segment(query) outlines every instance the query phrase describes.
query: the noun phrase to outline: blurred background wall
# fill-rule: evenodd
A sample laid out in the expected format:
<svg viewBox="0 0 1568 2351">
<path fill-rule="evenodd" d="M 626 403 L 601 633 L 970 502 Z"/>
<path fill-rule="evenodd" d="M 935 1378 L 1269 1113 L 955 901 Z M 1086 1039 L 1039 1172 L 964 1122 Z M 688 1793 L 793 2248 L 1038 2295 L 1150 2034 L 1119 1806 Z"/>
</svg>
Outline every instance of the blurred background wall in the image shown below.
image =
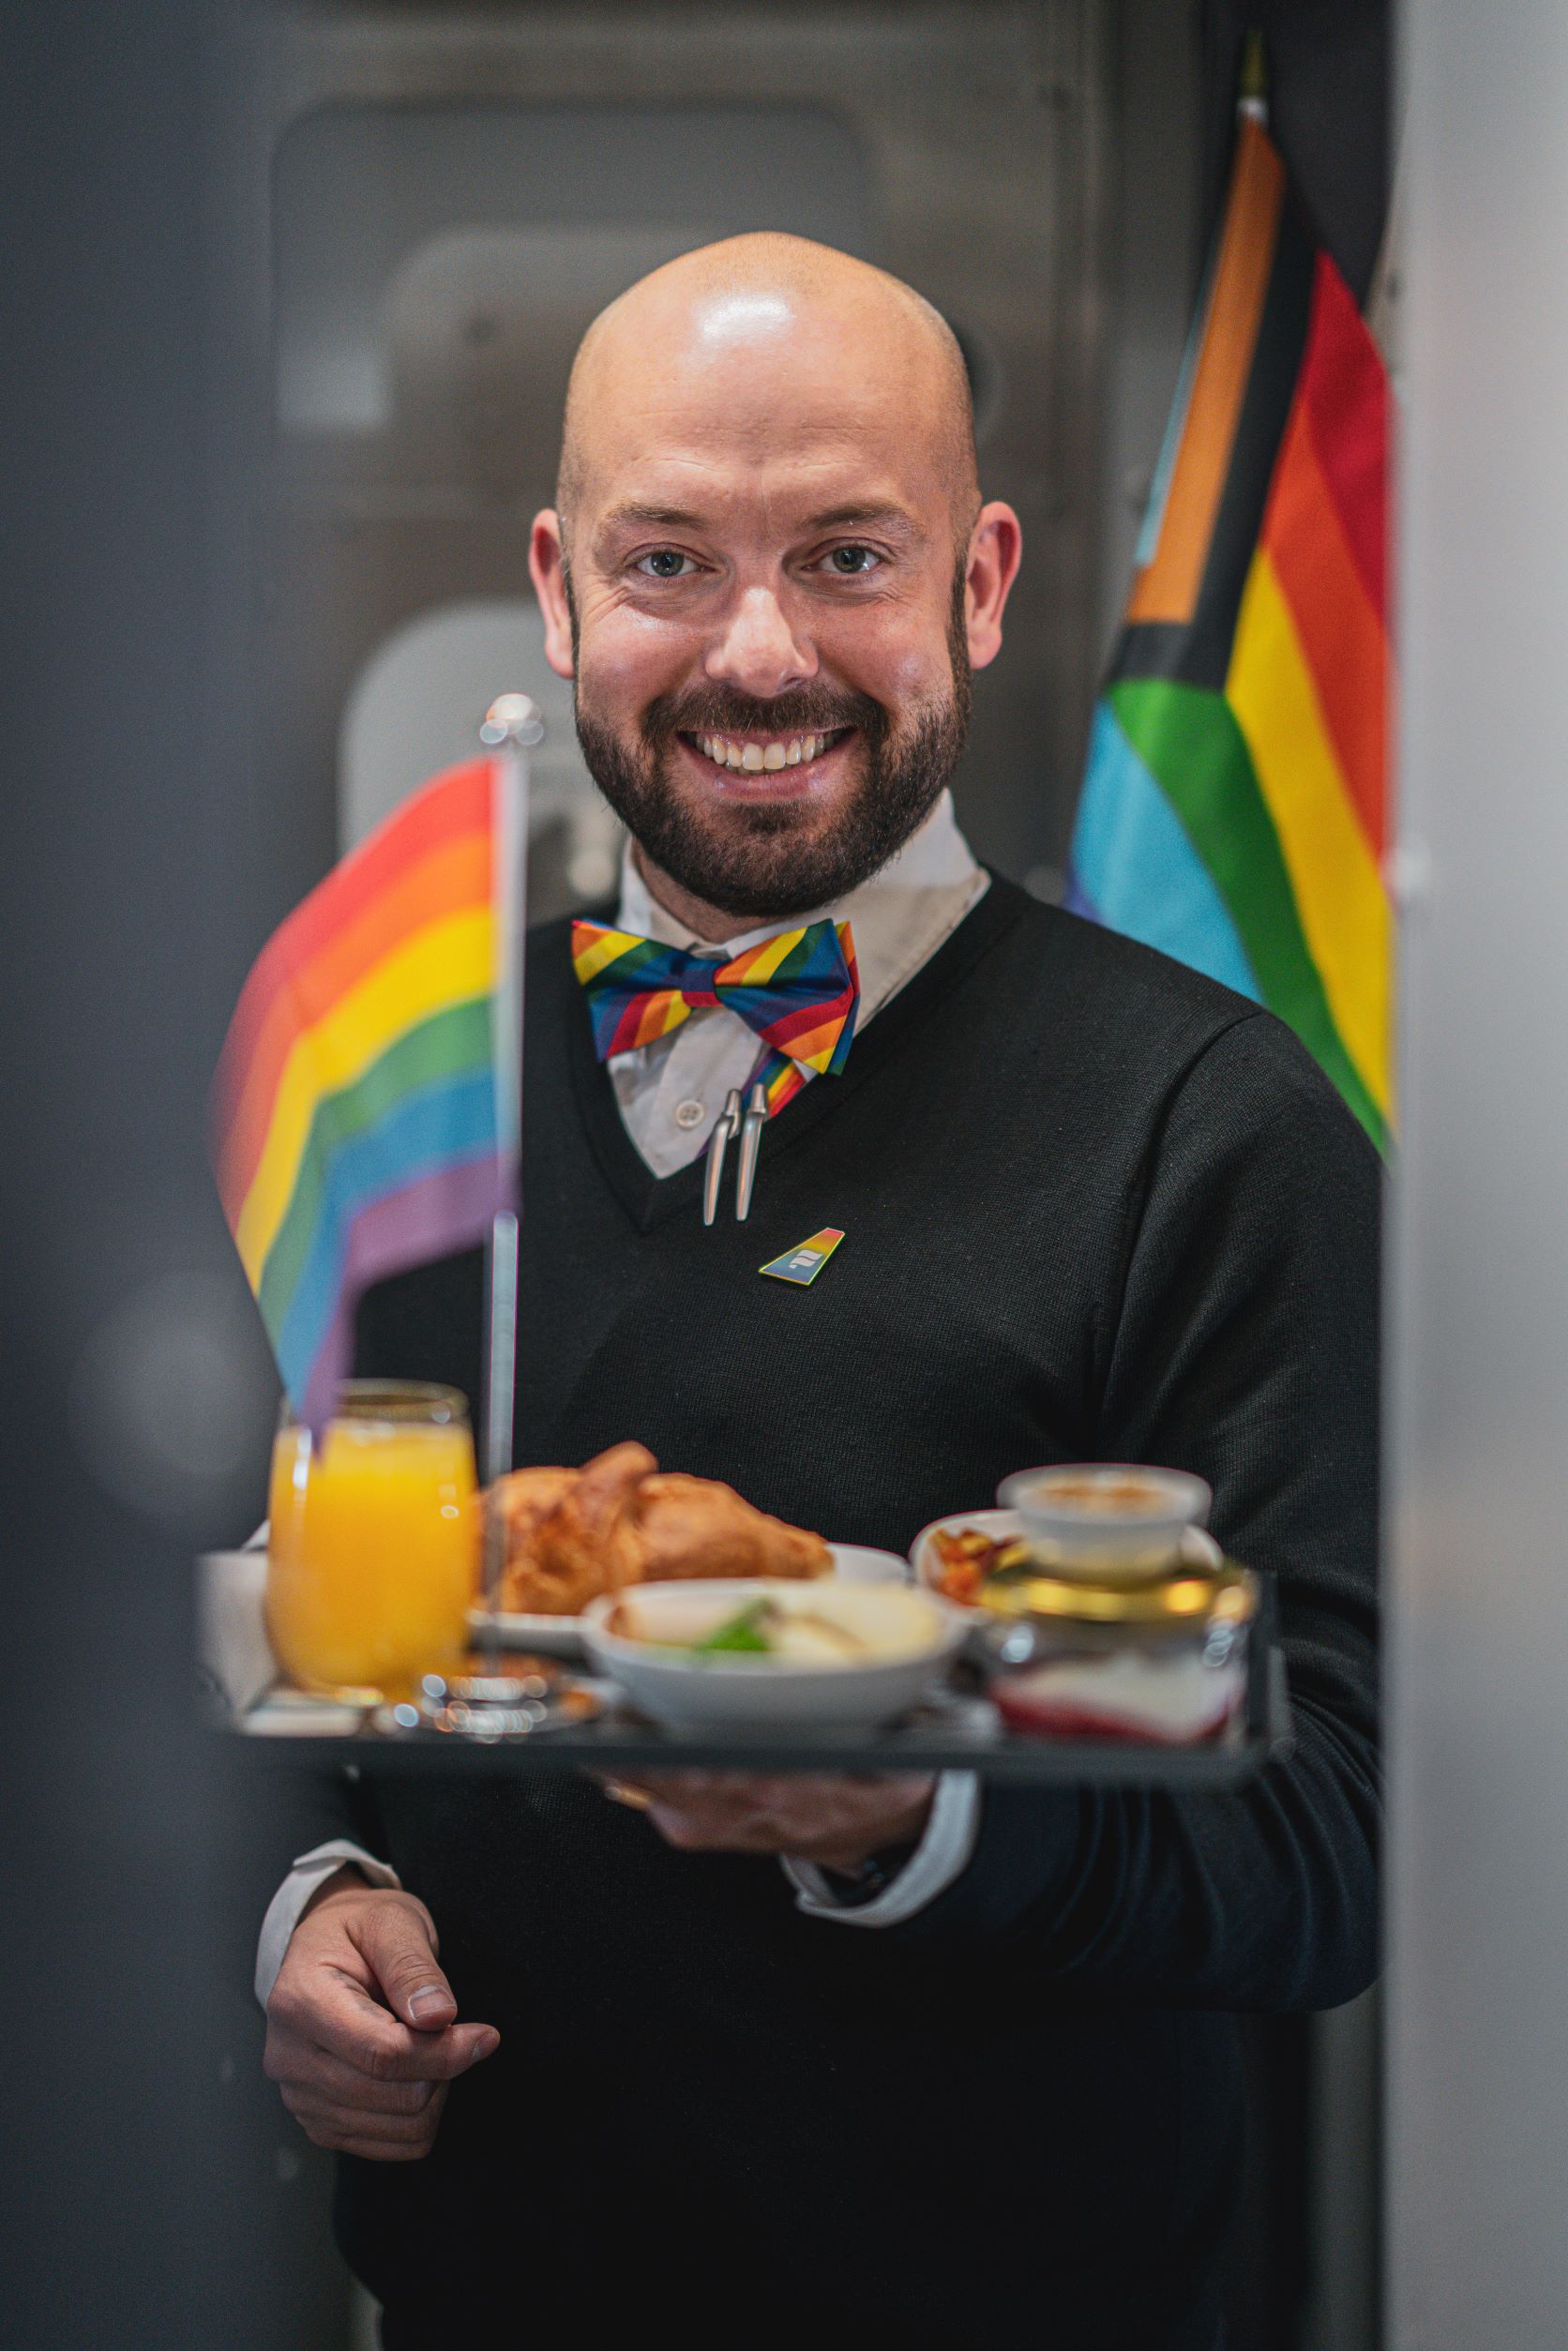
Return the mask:
<svg viewBox="0 0 1568 2351">
<path fill-rule="evenodd" d="M 1455 0 L 1428 0 L 1406 13 L 1401 40 L 1408 144 L 1402 557 L 1405 1108 L 1393 1303 L 1390 1730 L 1395 1769 L 1391 1844 L 1390 2340 L 1403 2351 L 1555 2351 L 1568 2337 L 1568 1761 L 1563 1699 L 1568 1590 L 1561 1565 L 1561 1470 L 1568 1449 L 1568 1262 L 1563 1246 L 1568 994 L 1560 881 L 1568 862 L 1562 713 L 1568 575 L 1568 476 L 1562 420 L 1568 361 L 1568 15 L 1550 0 L 1485 11 Z"/>
</svg>

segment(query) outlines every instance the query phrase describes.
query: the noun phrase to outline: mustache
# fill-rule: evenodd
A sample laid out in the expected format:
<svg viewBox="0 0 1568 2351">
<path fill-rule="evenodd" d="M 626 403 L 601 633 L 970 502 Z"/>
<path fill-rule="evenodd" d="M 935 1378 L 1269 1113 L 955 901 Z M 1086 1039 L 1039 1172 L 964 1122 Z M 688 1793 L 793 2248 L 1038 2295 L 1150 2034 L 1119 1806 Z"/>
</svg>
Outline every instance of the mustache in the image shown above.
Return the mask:
<svg viewBox="0 0 1568 2351">
<path fill-rule="evenodd" d="M 692 689 L 656 699 L 645 712 L 640 728 L 646 744 L 657 746 L 678 733 L 764 732 L 777 735 L 829 731 L 848 727 L 859 728 L 875 745 L 888 732 L 889 719 L 884 707 L 867 695 L 825 687 L 802 687 L 763 701 L 720 687 Z"/>
</svg>

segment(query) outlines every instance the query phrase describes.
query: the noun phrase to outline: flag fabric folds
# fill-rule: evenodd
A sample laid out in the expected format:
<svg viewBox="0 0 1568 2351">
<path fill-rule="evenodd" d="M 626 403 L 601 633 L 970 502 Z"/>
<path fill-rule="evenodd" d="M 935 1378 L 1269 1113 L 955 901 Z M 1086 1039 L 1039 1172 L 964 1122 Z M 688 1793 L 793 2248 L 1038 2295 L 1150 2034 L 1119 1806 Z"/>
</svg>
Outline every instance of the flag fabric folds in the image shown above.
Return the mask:
<svg viewBox="0 0 1568 2351">
<path fill-rule="evenodd" d="M 1387 584 L 1388 392 L 1381 358 L 1343 278 L 1292 203 L 1282 161 L 1256 109 L 1244 108 L 1229 193 L 1160 458 L 1123 629 L 1093 725 L 1072 849 L 1068 906 L 1167 952 L 1272 1008 L 1293 1027 L 1380 1148 L 1389 1129 L 1392 914 L 1381 867 L 1387 836 L 1387 723 L 1391 671 Z"/>
<path fill-rule="evenodd" d="M 354 1307 L 367 1287 L 389 1273 L 481 1242 L 497 1210 L 515 1203 L 517 1178 L 515 1032 L 504 1002 L 510 982 L 511 922 L 501 844 L 507 836 L 505 763 L 483 758 L 445 772 L 411 797 L 319 884 L 270 939 L 247 980 L 226 1038 L 213 1092 L 213 1156 L 223 1207 L 294 1409 L 319 1426 L 350 1364 Z"/>
</svg>

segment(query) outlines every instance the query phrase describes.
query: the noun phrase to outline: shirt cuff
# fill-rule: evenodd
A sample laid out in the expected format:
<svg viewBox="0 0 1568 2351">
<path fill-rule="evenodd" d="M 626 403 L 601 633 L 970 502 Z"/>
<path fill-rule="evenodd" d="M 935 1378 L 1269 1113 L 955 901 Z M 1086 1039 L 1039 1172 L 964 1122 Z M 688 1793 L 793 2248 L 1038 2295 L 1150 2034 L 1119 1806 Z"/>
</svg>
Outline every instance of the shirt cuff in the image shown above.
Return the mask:
<svg viewBox="0 0 1568 2351">
<path fill-rule="evenodd" d="M 964 1872 L 974 1850 L 980 1825 L 981 1786 L 974 1773 L 946 1771 L 940 1774 L 929 1817 L 919 1845 L 892 1884 L 868 1903 L 852 1904 L 837 1898 L 823 1871 L 813 1863 L 783 1857 L 782 1867 L 797 1892 L 797 1907 L 807 1914 L 854 1926 L 885 1927 L 901 1923 L 936 1900 Z"/>
<path fill-rule="evenodd" d="M 257 2000 L 265 2008 L 293 1934 L 305 1908 L 325 1877 L 342 1866 L 352 1864 L 375 1887 L 400 1891 L 401 1882 L 396 1871 L 348 1839 L 333 1839 L 294 1859 L 291 1873 L 272 1898 L 263 1921 L 258 1944 L 254 1985 Z"/>
</svg>

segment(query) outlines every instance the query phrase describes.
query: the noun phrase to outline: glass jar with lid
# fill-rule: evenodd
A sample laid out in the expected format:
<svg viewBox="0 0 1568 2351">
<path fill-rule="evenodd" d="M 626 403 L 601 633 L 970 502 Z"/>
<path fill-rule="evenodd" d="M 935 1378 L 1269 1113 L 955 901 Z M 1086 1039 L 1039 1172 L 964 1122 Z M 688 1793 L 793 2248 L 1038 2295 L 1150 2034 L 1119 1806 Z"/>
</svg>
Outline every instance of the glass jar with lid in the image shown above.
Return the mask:
<svg viewBox="0 0 1568 2351">
<path fill-rule="evenodd" d="M 1244 1703 L 1249 1633 L 1259 1606 L 1256 1577 L 1225 1558 L 1202 1527 L 1211 1497 L 1205 1482 L 1185 1472 L 1126 1465 L 1070 1465 L 1018 1473 L 1002 1483 L 997 1500 L 1018 1515 L 1022 1534 L 1000 1549 L 977 1596 L 987 1620 L 981 1641 L 994 1701 L 1012 1728 L 1045 1735 L 1112 1736 L 1183 1744 L 1218 1735 Z"/>
</svg>

